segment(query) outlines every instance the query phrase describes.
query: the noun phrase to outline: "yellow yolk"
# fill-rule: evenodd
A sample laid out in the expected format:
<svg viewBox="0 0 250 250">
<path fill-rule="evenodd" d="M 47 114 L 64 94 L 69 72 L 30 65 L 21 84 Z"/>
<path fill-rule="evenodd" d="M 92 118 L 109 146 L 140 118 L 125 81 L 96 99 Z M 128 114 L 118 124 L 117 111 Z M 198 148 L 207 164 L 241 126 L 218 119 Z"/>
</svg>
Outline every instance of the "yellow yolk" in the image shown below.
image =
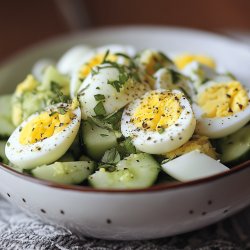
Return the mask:
<svg viewBox="0 0 250 250">
<path fill-rule="evenodd" d="M 31 91 L 35 89 L 37 87 L 38 83 L 32 75 L 28 75 L 24 81 L 19 84 L 18 85 L 16 89 L 16 93 L 19 94 L 21 94 L 26 91 Z"/>
<path fill-rule="evenodd" d="M 209 67 L 215 69 L 216 65 L 215 61 L 210 57 L 203 55 L 185 54 L 181 55 L 180 55 L 175 58 L 174 61 L 179 70 L 183 69 L 187 64 L 188 64 L 194 61 L 196 61 Z"/>
<path fill-rule="evenodd" d="M 205 112 L 204 117 L 210 117 L 208 118 L 219 117 L 226 117 L 245 109 L 249 102 L 248 97 L 247 91 L 243 87 L 238 81 L 234 81 L 226 83 L 219 83 L 212 86 L 206 89 L 202 93 L 198 94 L 197 103 L 202 109 Z"/>
<path fill-rule="evenodd" d="M 141 100 L 140 105 L 136 108 L 135 112 L 132 117 L 131 121 L 139 128 L 155 131 L 157 130 L 159 131 L 172 125 L 175 124 L 179 117 L 182 109 L 179 100 L 181 97 L 181 95 L 165 91 L 167 92 L 161 93 L 153 92 L 148 96 Z"/>
<path fill-rule="evenodd" d="M 164 154 L 165 157 L 172 160 L 173 159 L 177 157 L 185 154 L 195 150 L 198 150 L 203 153 L 215 159 L 217 159 L 217 154 L 208 139 L 208 137 L 204 136 L 194 135 L 188 142 L 184 144 L 180 147 L 170 152 Z"/>
<path fill-rule="evenodd" d="M 85 79 L 91 71 L 93 67 L 100 65 L 102 63 L 105 56 L 105 54 L 98 54 L 96 55 L 90 59 L 87 63 L 83 65 L 79 73 L 79 78 L 81 79 Z M 117 56 L 112 54 L 108 54 L 106 60 L 114 62 L 117 61 Z"/>
<path fill-rule="evenodd" d="M 69 109 L 65 114 L 44 112 L 40 114 L 36 117 L 27 123 L 22 129 L 20 135 L 19 142 L 24 145 L 36 143 L 36 142 L 41 141 L 54 135 L 62 131 L 69 125 L 75 115 Z"/>
<path fill-rule="evenodd" d="M 160 54 L 156 52 L 148 50 L 147 50 L 143 52 L 140 59 L 142 65 L 144 65 L 146 73 L 150 74 L 148 75 L 153 75 L 157 70 L 163 67 L 168 65 L 169 64 L 164 57 Z"/>
</svg>

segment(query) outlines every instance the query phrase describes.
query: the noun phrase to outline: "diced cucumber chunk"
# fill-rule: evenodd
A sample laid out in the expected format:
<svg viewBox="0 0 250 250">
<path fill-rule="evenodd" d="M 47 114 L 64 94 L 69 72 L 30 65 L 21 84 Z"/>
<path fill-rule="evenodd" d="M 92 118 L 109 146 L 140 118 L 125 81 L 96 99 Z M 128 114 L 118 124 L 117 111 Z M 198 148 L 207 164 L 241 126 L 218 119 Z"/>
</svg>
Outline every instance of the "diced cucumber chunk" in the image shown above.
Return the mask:
<svg viewBox="0 0 250 250">
<path fill-rule="evenodd" d="M 138 154 L 132 154 L 126 158 L 120 161 L 116 166 L 115 171 L 111 172 L 102 167 L 88 178 L 90 185 L 96 188 L 124 189 L 139 188 L 145 188 L 151 186 L 156 181 L 158 174 L 160 170 L 160 167 L 158 163 L 151 155 L 144 153 Z"/>
<path fill-rule="evenodd" d="M 57 69 L 52 66 L 49 66 L 45 71 L 43 76 L 42 85 L 45 89 L 49 89 L 53 90 L 53 83 L 60 87 L 64 95 L 69 95 L 69 78 L 66 76 L 61 74 Z"/>
<path fill-rule="evenodd" d="M 12 123 L 7 117 L 3 116 L 0 115 L 0 138 L 5 139 L 7 139 L 12 133 L 15 129 L 15 127 Z"/>
<path fill-rule="evenodd" d="M 216 140 L 216 145 L 221 156 L 220 158 L 223 163 L 237 164 L 248 159 L 250 159 L 250 125 L 247 125 L 236 132 L 226 137 Z"/>
<path fill-rule="evenodd" d="M 94 168 L 94 162 L 90 161 L 78 161 L 74 162 L 56 162 L 52 164 L 48 165 L 44 165 L 39 167 L 37 167 L 31 171 L 34 177 L 42 179 L 59 183 L 64 184 L 77 184 L 81 183 L 93 172 Z"/>
<path fill-rule="evenodd" d="M 110 130 L 103 128 L 100 127 L 94 124 L 87 121 L 82 122 L 82 136 L 83 142 L 86 148 L 88 155 L 95 160 L 100 160 L 105 152 L 105 151 L 114 147 L 117 146 L 117 138 L 114 132 Z"/>
<path fill-rule="evenodd" d="M 6 141 L 0 141 L 0 162 L 7 164 L 8 164 L 9 161 L 8 160 L 5 154 L 5 149 Z"/>
<path fill-rule="evenodd" d="M 0 136 L 0 138 L 6 139 L 11 135 L 15 128 L 11 121 L 12 105 L 11 107 L 12 97 L 11 95 L 4 95 L 0 96 Z"/>
</svg>

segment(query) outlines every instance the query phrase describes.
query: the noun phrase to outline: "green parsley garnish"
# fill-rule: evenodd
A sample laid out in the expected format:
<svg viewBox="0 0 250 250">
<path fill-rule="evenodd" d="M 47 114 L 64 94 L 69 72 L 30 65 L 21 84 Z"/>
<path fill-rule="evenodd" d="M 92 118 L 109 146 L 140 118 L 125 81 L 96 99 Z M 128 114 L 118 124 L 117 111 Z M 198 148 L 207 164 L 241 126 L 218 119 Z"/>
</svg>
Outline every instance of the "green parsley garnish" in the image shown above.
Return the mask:
<svg viewBox="0 0 250 250">
<path fill-rule="evenodd" d="M 105 96 L 101 94 L 98 94 L 94 95 L 95 100 L 97 101 L 101 101 L 105 100 Z"/>
<path fill-rule="evenodd" d="M 106 114 L 106 111 L 102 101 L 101 101 L 95 106 L 94 111 L 97 116 L 101 116 Z"/>
</svg>

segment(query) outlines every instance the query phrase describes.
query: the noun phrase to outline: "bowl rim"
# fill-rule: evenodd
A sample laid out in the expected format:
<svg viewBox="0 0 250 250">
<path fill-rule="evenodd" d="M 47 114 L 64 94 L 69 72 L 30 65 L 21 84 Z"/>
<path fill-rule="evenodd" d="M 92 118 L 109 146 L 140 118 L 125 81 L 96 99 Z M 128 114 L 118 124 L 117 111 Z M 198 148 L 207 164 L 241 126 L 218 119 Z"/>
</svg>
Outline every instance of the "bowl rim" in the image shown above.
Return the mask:
<svg viewBox="0 0 250 250">
<path fill-rule="evenodd" d="M 168 183 L 157 184 L 147 188 L 129 189 L 102 189 L 104 188 L 96 189 L 90 186 L 76 185 L 72 185 L 62 184 L 50 181 L 39 179 L 32 176 L 26 173 L 21 173 L 7 165 L 0 162 L 0 169 L 8 173 L 24 179 L 33 183 L 49 187 L 58 189 L 82 192 L 103 193 L 119 193 L 123 194 L 156 192 L 176 189 L 200 185 L 215 181 L 227 177 L 245 170 L 250 167 L 250 160 L 248 160 L 230 169 L 230 170 L 207 177 L 189 181 L 183 182 L 176 181 L 172 181 Z M 197 35 L 204 35 L 223 40 L 231 43 L 235 45 L 240 45 L 249 51 L 249 46 L 243 42 L 224 35 L 215 31 L 213 32 L 199 29 L 182 27 L 173 26 L 153 25 L 126 25 L 124 26 L 105 26 L 100 28 L 88 29 L 84 31 L 74 33 L 74 37 L 79 37 L 85 34 L 98 32 L 99 31 L 122 30 L 120 29 L 128 30 L 128 29 L 145 31 L 146 30 L 164 31 L 169 30 L 183 32 L 191 32 Z M 12 55 L 0 62 L 0 68 L 1 68 L 14 61 L 18 58 L 20 58 L 24 56 L 28 53 L 40 48 L 41 47 L 58 42 L 62 39 L 69 39 L 70 34 L 62 34 L 52 38 L 43 40 L 20 51 Z"/>
<path fill-rule="evenodd" d="M 250 160 L 242 163 L 238 165 L 233 167 L 228 171 L 223 172 L 210 176 L 203 178 L 201 178 L 194 180 L 183 182 L 175 181 L 167 183 L 157 184 L 147 188 L 129 189 L 114 189 L 94 188 L 89 186 L 77 185 L 62 184 L 54 182 L 36 178 L 26 173 L 21 173 L 5 164 L 0 163 L 0 169 L 1 169 L 8 173 L 24 179 L 33 183 L 53 188 L 65 190 L 76 191 L 80 192 L 105 193 L 120 193 L 124 194 L 131 193 L 141 193 L 156 192 L 176 189 L 195 186 L 202 184 L 207 184 L 208 182 L 212 182 L 238 173 L 250 167 Z"/>
</svg>

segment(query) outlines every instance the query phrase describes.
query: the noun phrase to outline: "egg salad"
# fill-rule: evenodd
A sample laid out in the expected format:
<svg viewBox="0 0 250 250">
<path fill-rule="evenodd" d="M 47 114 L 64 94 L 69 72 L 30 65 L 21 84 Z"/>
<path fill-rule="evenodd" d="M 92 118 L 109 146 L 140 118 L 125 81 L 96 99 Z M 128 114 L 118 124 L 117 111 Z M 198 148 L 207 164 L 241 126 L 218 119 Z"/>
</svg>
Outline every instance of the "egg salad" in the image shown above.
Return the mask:
<svg viewBox="0 0 250 250">
<path fill-rule="evenodd" d="M 24 172 L 36 178 L 67 185 L 88 185 L 94 188 L 117 189 L 127 189 L 146 188 L 159 183 L 159 173 L 165 182 L 176 181 L 184 182 L 206 177 L 226 171 L 238 164 L 250 159 L 250 92 L 248 87 L 231 73 L 219 71 L 216 59 L 206 54 L 185 52 L 171 57 L 159 50 L 147 48 L 138 52 L 133 46 L 113 44 L 95 48 L 85 44 L 68 49 L 57 62 L 49 58 L 44 58 L 35 63 L 27 77 L 17 85 L 13 94 L 0 96 L 0 106 L 7 107 L 0 111 L 0 161 L 19 172 Z"/>
</svg>

